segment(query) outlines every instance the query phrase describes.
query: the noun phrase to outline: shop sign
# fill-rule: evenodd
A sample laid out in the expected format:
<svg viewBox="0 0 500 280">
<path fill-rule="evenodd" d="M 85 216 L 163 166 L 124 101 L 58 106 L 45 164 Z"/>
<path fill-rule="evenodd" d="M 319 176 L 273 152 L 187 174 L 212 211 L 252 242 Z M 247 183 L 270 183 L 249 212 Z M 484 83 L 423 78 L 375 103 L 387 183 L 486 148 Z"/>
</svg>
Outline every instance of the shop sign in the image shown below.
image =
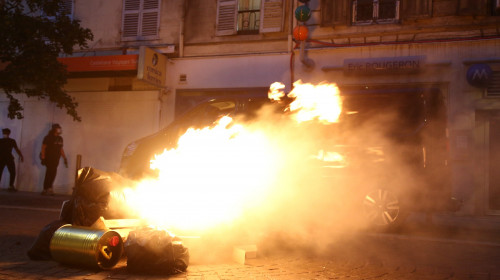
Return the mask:
<svg viewBox="0 0 500 280">
<path fill-rule="evenodd" d="M 136 70 L 137 68 L 138 55 L 112 55 L 110 56 L 100 56 L 78 57 L 72 57 L 58 58 L 58 61 L 67 66 L 67 72 L 91 72 L 114 71 L 125 71 Z"/>
<path fill-rule="evenodd" d="M 404 57 L 387 57 L 375 58 L 353 59 L 344 59 L 344 72 L 347 74 L 400 74 L 417 73 L 424 67 L 425 56 L 406 56 Z"/>
<path fill-rule="evenodd" d="M 470 66 L 467 72 L 466 77 L 469 84 L 476 87 L 487 87 L 490 82 L 492 78 L 493 72 L 489 65 L 487 64 L 475 64 Z"/>
<path fill-rule="evenodd" d="M 153 49 L 143 46 L 141 46 L 139 50 L 139 56 L 137 77 L 138 79 L 156 86 L 159 87 L 165 87 L 166 81 L 166 69 L 167 57 L 164 55 L 153 50 Z"/>
</svg>

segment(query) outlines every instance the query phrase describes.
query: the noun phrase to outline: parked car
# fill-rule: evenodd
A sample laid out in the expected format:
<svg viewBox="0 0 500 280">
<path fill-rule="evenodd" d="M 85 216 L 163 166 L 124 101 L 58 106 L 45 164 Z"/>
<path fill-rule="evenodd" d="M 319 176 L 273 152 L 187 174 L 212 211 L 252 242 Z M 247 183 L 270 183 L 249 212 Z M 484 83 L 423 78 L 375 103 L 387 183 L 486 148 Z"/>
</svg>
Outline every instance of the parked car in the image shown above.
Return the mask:
<svg viewBox="0 0 500 280">
<path fill-rule="evenodd" d="M 439 91 L 419 89 L 400 90 L 379 90 L 375 92 L 346 90 L 343 96 L 343 113 L 339 123 L 331 126 L 332 138 L 327 137 L 321 141 L 313 164 L 320 168 L 327 183 L 335 187 L 343 187 L 355 201 L 352 205 L 358 208 L 368 222 L 375 227 L 386 230 L 399 226 L 405 219 L 409 211 L 439 211 L 450 207 L 450 179 L 447 158 L 446 113 L 444 101 Z M 123 176 L 134 179 L 156 175 L 149 167 L 150 160 L 165 149 L 175 148 L 178 139 L 191 127 L 200 128 L 211 125 L 219 116 L 224 115 L 252 117 L 260 107 L 269 102 L 267 97 L 240 95 L 213 97 L 199 104 L 180 116 L 165 128 L 156 133 L 132 142 L 125 149 L 122 156 L 120 172 Z M 329 156 L 339 154 L 343 156 L 343 160 L 333 160 Z M 282 111 L 284 104 L 278 109 Z M 349 186 L 345 186 L 345 182 L 349 182 Z"/>
</svg>

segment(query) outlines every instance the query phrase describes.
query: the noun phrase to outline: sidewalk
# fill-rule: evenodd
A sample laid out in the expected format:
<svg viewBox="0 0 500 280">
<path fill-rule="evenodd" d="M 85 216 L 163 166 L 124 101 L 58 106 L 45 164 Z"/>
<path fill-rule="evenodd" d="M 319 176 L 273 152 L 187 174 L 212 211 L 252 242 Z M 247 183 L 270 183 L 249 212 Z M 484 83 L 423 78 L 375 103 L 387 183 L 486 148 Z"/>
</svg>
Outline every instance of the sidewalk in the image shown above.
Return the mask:
<svg viewBox="0 0 500 280">
<path fill-rule="evenodd" d="M 57 194 L 53 196 L 43 196 L 37 192 L 26 192 L 22 191 L 14 192 L 9 192 L 5 189 L 0 189 L 0 208 L 28 208 L 54 210 L 60 211 L 63 201 L 70 199 L 71 195 L 63 195 Z"/>
<path fill-rule="evenodd" d="M 216 259 L 211 247 L 215 244 L 202 243 L 207 248 L 200 248 L 200 252 L 190 247 L 190 254 L 207 257 L 207 261 L 193 258 L 187 272 L 171 276 L 135 275 L 127 271 L 125 262 L 121 262 L 112 270 L 98 271 L 77 267 L 65 266 L 53 261 L 29 261 L 25 253 L 32 243 L 39 228 L 57 214 L 63 201 L 69 199 L 68 195 L 43 196 L 38 193 L 28 192 L 20 192 L 12 193 L 2 190 L 0 194 L 0 206 L 8 219 L 1 219 L 1 224 L 12 225 L 7 234 L 0 239 L 0 279 L 76 279 L 80 280 L 109 279 L 175 279 L 179 280 L 206 279 L 285 279 L 289 280 L 308 279 L 371 279 L 375 278 L 392 280 L 403 279 L 500 279 L 500 273 L 497 263 L 500 245 L 481 243 L 460 243 L 442 242 L 438 239 L 415 238 L 402 235 L 383 235 L 379 236 L 370 234 L 360 235 L 345 242 L 337 242 L 323 255 L 316 255 L 305 248 L 283 247 L 283 252 L 279 251 L 279 243 L 259 247 L 257 258 L 248 260 L 244 265 L 236 262 L 232 258 L 232 251 L 228 251 L 224 258 Z M 500 236 L 500 217 L 463 217 L 440 214 L 433 217 L 435 228 L 451 227 L 460 232 L 462 228 L 474 229 L 495 230 L 494 233 Z M 410 228 L 422 228 L 429 227 L 425 219 L 425 215 L 418 214 L 409 217 Z M 31 216 L 24 216 L 41 225 L 29 225 L 30 231 L 19 228 L 29 222 L 21 220 L 25 212 Z M 46 211 L 21 211 L 16 209 L 35 209 Z"/>
</svg>

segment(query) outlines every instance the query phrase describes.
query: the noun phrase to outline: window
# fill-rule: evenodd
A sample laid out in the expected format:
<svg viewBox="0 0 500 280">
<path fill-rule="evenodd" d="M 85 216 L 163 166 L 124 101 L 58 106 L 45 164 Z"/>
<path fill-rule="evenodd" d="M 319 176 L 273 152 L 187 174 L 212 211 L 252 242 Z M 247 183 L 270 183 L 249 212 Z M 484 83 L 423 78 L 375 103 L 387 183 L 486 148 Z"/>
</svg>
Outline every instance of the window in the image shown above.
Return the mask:
<svg viewBox="0 0 500 280">
<path fill-rule="evenodd" d="M 216 36 L 240 34 L 254 34 L 272 32 L 281 32 L 283 27 L 284 9 L 283 10 L 284 0 L 217 0 Z"/>
<path fill-rule="evenodd" d="M 353 13 L 352 20 L 353 24 L 362 24 L 385 23 L 393 23 L 399 21 L 399 0 L 354 0 L 352 6 Z"/>
<path fill-rule="evenodd" d="M 432 0 L 420 0 L 416 1 L 412 0 L 402 0 L 401 7 L 402 14 L 405 19 L 408 18 L 415 18 L 430 17 L 432 14 Z"/>
<path fill-rule="evenodd" d="M 63 6 L 63 13 L 67 15 L 71 19 L 73 19 L 74 11 L 74 7 L 73 0 L 64 0 L 62 4 Z"/>
<path fill-rule="evenodd" d="M 487 0 L 459 0 L 458 14 L 461 15 L 475 16 L 480 15 L 486 15 L 487 13 Z"/>
<path fill-rule="evenodd" d="M 427 17 L 431 16 L 432 6 L 432 0 L 321 0 L 320 4 L 321 26 L 334 26 L 354 24 L 356 25 L 386 23 L 397 23 L 400 19 L 400 13 L 404 18 Z"/>
<path fill-rule="evenodd" d="M 237 26 L 237 30 L 238 34 L 255 34 L 259 32 L 260 14 L 260 0 L 238 0 L 238 9 Z"/>
<path fill-rule="evenodd" d="M 350 8 L 349 4 L 349 0 L 321 0 L 321 25 L 326 26 L 347 25 L 349 22 Z"/>
<path fill-rule="evenodd" d="M 74 0 L 64 0 L 61 2 L 61 6 L 59 12 L 58 11 L 57 15 L 62 15 L 62 14 L 66 15 L 71 19 L 73 19 L 74 11 Z M 45 13 L 41 14 L 50 20 L 55 21 L 55 16 L 47 16 Z"/>
<path fill-rule="evenodd" d="M 122 40 L 126 41 L 141 40 L 149 40 L 158 39 L 160 4 L 160 0 L 124 0 L 123 3 L 122 28 Z"/>
</svg>

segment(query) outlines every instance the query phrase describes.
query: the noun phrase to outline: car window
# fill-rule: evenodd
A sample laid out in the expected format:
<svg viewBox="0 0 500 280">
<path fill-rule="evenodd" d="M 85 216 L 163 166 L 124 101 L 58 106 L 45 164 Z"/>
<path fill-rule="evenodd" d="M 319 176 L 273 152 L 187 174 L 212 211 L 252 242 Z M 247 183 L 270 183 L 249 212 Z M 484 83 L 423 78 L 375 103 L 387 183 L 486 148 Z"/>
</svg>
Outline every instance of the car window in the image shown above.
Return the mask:
<svg viewBox="0 0 500 280">
<path fill-rule="evenodd" d="M 216 120 L 225 115 L 229 115 L 233 113 L 237 104 L 233 101 L 221 101 L 215 102 L 207 103 L 193 110 L 184 116 L 181 121 L 180 128 L 183 130 L 181 134 L 182 134 L 189 128 L 201 128 L 212 125 Z"/>
</svg>

